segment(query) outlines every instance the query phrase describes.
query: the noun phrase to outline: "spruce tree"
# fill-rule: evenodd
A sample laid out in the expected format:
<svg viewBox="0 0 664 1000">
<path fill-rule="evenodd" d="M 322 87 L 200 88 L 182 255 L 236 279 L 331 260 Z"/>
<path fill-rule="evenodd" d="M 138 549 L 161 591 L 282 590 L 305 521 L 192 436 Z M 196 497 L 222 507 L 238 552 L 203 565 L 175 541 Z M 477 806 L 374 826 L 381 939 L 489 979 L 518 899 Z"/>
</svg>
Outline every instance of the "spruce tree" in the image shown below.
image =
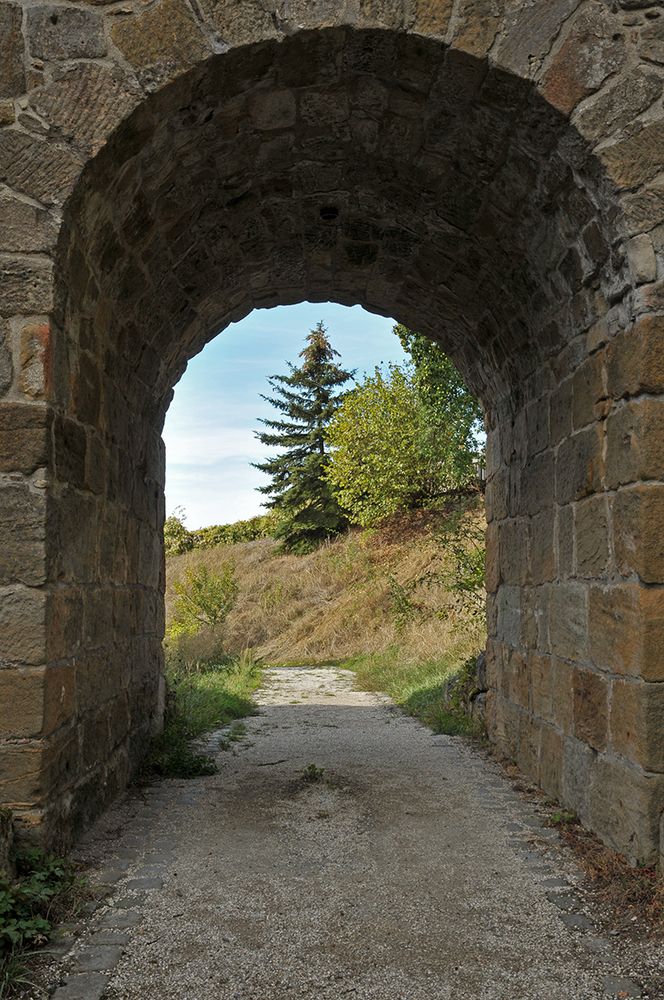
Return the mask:
<svg viewBox="0 0 664 1000">
<path fill-rule="evenodd" d="M 267 380 L 274 392 L 274 396 L 262 396 L 281 414 L 277 418 L 259 420 L 269 429 L 256 435 L 263 444 L 281 449 L 278 454 L 262 463 L 255 463 L 256 467 L 271 477 L 271 482 L 258 490 L 271 497 L 267 505 L 279 515 L 279 526 L 275 534 L 289 551 L 303 553 L 346 527 L 347 522 L 325 477 L 329 460 L 325 432 L 341 401 L 341 388 L 352 375 L 341 368 L 334 359 L 340 356 L 331 346 L 324 323 L 320 322 L 306 337 L 306 344 L 300 355 L 302 362 L 299 368 L 288 362 L 289 374 L 272 376 Z"/>
</svg>

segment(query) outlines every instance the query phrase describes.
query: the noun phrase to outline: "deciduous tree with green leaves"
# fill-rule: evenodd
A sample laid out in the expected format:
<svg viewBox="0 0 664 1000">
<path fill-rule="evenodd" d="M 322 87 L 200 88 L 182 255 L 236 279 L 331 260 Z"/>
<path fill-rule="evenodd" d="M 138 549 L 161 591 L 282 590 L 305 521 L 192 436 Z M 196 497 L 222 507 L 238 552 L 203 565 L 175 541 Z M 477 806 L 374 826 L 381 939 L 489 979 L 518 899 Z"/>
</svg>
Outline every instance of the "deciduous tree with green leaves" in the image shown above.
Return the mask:
<svg viewBox="0 0 664 1000">
<path fill-rule="evenodd" d="M 334 360 L 340 356 L 332 347 L 322 321 L 308 334 L 299 367 L 289 363 L 289 374 L 272 376 L 268 381 L 275 395 L 263 397 L 281 414 L 277 419 L 261 419 L 267 430 L 258 432 L 257 436 L 263 444 L 280 449 L 278 454 L 255 466 L 270 477 L 270 483 L 258 489 L 270 497 L 267 506 L 279 514 L 280 522 L 275 534 L 287 550 L 298 553 L 308 552 L 320 542 L 344 529 L 347 521 L 326 477 L 329 460 L 326 431 L 340 404 L 342 388 L 352 375 Z"/>
<path fill-rule="evenodd" d="M 466 487 L 475 478 L 477 465 L 481 455 L 480 437 L 483 427 L 483 413 L 481 405 L 469 390 L 452 361 L 434 341 L 399 324 L 394 327 L 394 333 L 398 336 L 405 351 L 410 355 L 414 367 L 413 384 L 419 396 L 421 406 L 420 423 L 420 448 L 429 465 L 429 476 L 437 481 L 440 491 Z"/>
<path fill-rule="evenodd" d="M 328 440 L 332 449 L 332 460 L 327 470 L 327 479 L 342 507 L 353 523 L 369 526 L 397 511 L 414 507 L 426 486 L 427 464 L 420 448 L 419 401 L 409 372 L 392 364 L 386 372 L 377 367 L 372 375 L 346 395 L 328 430 Z"/>
</svg>

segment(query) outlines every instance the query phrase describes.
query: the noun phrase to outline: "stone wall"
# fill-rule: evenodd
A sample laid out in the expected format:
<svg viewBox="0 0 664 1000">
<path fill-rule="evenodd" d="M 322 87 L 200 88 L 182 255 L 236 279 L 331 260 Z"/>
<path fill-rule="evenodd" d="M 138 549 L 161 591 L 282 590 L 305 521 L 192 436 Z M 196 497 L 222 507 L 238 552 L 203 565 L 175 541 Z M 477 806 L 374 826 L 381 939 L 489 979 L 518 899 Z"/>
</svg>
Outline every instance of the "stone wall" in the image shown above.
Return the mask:
<svg viewBox="0 0 664 1000">
<path fill-rule="evenodd" d="M 0 2 L 0 508 L 10 542 L 0 556 L 0 799 L 14 807 L 24 830 L 61 846 L 123 786 L 160 718 L 163 611 L 163 418 L 175 384 L 191 358 L 212 336 L 256 307 L 329 299 L 370 308 L 430 335 L 452 355 L 485 405 L 489 435 L 488 529 L 488 725 L 497 744 L 612 844 L 642 862 L 656 859 L 664 795 L 661 735 L 664 687 L 661 532 L 662 280 L 664 17 L 657 3 L 586 0 L 261 0 L 158 0 L 147 7 Z"/>
</svg>

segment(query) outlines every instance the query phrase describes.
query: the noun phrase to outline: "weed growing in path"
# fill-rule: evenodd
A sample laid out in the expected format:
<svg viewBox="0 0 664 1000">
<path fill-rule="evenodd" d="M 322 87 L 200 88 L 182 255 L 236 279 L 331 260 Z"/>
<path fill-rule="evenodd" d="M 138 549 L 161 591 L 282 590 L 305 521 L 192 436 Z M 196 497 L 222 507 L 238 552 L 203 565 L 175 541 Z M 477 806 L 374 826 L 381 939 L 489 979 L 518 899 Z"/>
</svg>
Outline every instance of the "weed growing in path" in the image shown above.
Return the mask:
<svg viewBox="0 0 664 1000">
<path fill-rule="evenodd" d="M 318 767 L 316 764 L 312 763 L 302 770 L 301 777 L 302 781 L 309 783 L 321 783 L 324 779 L 325 773 L 325 769 Z"/>
</svg>

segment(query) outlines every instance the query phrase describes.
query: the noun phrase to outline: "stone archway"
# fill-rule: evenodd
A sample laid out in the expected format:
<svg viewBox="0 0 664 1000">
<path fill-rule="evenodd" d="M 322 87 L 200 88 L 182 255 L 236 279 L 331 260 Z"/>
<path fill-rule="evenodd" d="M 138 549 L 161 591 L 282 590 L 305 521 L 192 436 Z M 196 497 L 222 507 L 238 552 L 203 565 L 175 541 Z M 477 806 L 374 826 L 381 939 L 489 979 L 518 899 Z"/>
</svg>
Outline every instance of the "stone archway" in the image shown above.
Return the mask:
<svg viewBox="0 0 664 1000">
<path fill-rule="evenodd" d="M 659 527 L 664 504 L 660 418 L 664 388 L 664 298 L 660 281 L 663 138 L 660 18 L 643 3 L 541 2 L 390 0 L 301 3 L 284 0 L 162 0 L 141 11 L 0 5 L 0 235 L 2 351 L 0 358 L 0 504 L 8 542 L 0 559 L 1 799 L 50 843 L 64 843 L 124 785 L 161 713 L 163 451 L 159 433 L 174 384 L 191 356 L 225 325 L 257 307 L 312 299 L 361 304 L 430 334 L 453 356 L 485 404 L 488 430 L 488 650 L 491 736 L 520 766 L 610 843 L 641 862 L 656 860 L 664 801 L 664 659 L 664 554 Z"/>
</svg>

